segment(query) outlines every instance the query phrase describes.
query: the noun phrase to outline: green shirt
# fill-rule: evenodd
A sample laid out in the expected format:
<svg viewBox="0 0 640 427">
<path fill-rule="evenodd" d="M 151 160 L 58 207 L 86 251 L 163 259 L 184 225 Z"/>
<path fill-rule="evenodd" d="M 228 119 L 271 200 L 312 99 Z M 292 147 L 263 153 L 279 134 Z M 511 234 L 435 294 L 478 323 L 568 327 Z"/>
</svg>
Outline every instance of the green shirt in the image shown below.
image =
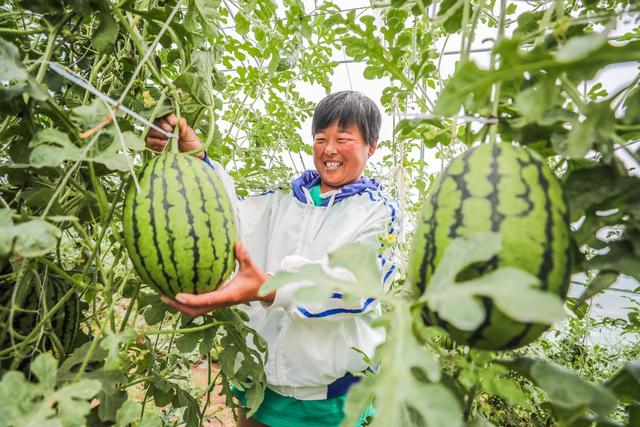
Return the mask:
<svg viewBox="0 0 640 427">
<path fill-rule="evenodd" d="M 320 206 L 322 205 L 324 200 L 321 196 L 320 184 L 315 184 L 310 190 L 310 194 L 312 198 L 313 204 L 316 206 Z"/>
</svg>

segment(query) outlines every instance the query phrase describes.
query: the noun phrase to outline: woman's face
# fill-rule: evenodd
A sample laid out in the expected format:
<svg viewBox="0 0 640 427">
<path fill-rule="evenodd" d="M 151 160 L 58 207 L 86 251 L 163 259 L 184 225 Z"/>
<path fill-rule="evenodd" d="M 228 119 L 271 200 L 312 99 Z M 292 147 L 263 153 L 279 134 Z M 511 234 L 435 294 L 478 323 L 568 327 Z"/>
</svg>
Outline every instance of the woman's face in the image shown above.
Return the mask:
<svg viewBox="0 0 640 427">
<path fill-rule="evenodd" d="M 369 157 L 375 152 L 376 144 L 370 146 L 366 144 L 365 140 L 357 125 L 350 125 L 345 128 L 339 128 L 337 119 L 326 128 L 318 130 L 314 136 L 313 153 L 314 164 L 321 178 L 321 192 L 327 192 L 358 180 L 361 176 Z"/>
</svg>

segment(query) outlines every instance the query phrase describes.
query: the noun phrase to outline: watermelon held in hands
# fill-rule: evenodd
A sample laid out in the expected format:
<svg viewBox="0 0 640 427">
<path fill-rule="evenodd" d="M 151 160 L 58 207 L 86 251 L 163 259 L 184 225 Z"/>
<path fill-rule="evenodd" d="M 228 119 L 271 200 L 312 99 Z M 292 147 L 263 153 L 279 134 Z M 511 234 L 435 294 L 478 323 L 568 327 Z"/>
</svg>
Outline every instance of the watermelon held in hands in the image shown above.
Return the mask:
<svg viewBox="0 0 640 427">
<path fill-rule="evenodd" d="M 471 149 L 454 159 L 442 174 L 422 208 L 409 264 L 409 279 L 420 293 L 424 292 L 447 247 L 455 238 L 490 232 L 499 233 L 503 246 L 498 254 L 485 264 L 463 271 L 458 280 L 464 280 L 503 267 L 514 267 L 527 271 L 540 279 L 540 288 L 565 298 L 568 288 L 570 270 L 570 234 L 568 210 L 560 183 L 540 156 L 528 149 L 506 143 L 498 144 L 484 144 Z M 509 318 L 496 307 L 488 297 L 482 297 L 486 313 L 483 323 L 475 331 L 462 331 L 443 321 L 425 306 L 422 313 L 423 320 L 429 324 L 438 324 L 446 329 L 454 340 L 472 347 L 487 350 L 505 350 L 523 346 L 537 339 L 550 325 L 525 323 Z"/>
<path fill-rule="evenodd" d="M 181 292 L 199 294 L 214 290 L 235 270 L 235 245 L 238 234 L 233 206 L 221 180 L 211 166 L 190 155 L 175 153 L 164 153 L 154 158 L 145 165 L 139 177 L 140 191 L 138 192 L 135 185 L 130 185 L 126 195 L 123 218 L 125 243 L 134 266 L 142 280 L 164 295 L 172 297 Z"/>
</svg>

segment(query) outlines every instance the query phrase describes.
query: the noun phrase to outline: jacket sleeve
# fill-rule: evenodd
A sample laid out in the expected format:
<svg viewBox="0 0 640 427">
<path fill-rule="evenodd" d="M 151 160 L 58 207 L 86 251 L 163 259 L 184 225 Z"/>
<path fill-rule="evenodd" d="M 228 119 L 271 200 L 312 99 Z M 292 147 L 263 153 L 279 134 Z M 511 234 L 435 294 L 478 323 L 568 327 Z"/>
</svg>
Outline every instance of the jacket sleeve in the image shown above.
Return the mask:
<svg viewBox="0 0 640 427">
<path fill-rule="evenodd" d="M 294 300 L 294 295 L 297 290 L 312 285 L 304 282 L 293 282 L 278 289 L 274 300 L 270 307 L 274 308 L 281 307 L 292 315 L 303 319 L 330 320 L 337 320 L 360 315 L 374 311 L 379 311 L 379 303 L 377 299 L 370 297 L 364 297 L 355 302 L 348 304 L 344 301 L 341 294 L 334 293 L 329 300 L 319 304 L 295 305 Z M 382 250 L 377 259 L 380 272 L 380 283 L 386 293 L 396 272 L 395 255 L 397 249 L 398 221 L 397 214 L 398 210 L 395 201 L 385 201 L 383 205 L 362 227 L 352 242 L 360 242 L 373 245 Z M 281 265 L 282 271 L 294 271 L 307 264 L 312 263 L 319 264 L 328 275 L 346 281 L 356 281 L 351 272 L 342 268 L 330 268 L 327 257 L 317 261 L 311 261 L 299 256 L 295 255 L 284 258 Z"/>
</svg>

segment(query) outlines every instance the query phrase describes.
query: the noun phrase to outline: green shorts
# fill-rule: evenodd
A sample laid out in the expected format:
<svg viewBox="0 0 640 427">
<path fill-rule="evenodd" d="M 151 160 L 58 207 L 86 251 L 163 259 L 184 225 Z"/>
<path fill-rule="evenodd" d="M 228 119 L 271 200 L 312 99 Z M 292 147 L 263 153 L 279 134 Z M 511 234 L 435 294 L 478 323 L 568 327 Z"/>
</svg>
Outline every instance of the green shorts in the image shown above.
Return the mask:
<svg viewBox="0 0 640 427">
<path fill-rule="evenodd" d="M 261 405 L 251 418 L 270 427 L 338 427 L 345 418 L 344 406 L 347 399 L 346 395 L 324 400 L 299 400 L 294 398 L 283 396 L 267 388 Z M 358 420 L 356 427 L 361 427 L 367 418 L 375 416 L 375 408 L 371 404 Z M 234 393 L 243 407 L 247 406 L 245 392 L 233 388 Z"/>
</svg>

